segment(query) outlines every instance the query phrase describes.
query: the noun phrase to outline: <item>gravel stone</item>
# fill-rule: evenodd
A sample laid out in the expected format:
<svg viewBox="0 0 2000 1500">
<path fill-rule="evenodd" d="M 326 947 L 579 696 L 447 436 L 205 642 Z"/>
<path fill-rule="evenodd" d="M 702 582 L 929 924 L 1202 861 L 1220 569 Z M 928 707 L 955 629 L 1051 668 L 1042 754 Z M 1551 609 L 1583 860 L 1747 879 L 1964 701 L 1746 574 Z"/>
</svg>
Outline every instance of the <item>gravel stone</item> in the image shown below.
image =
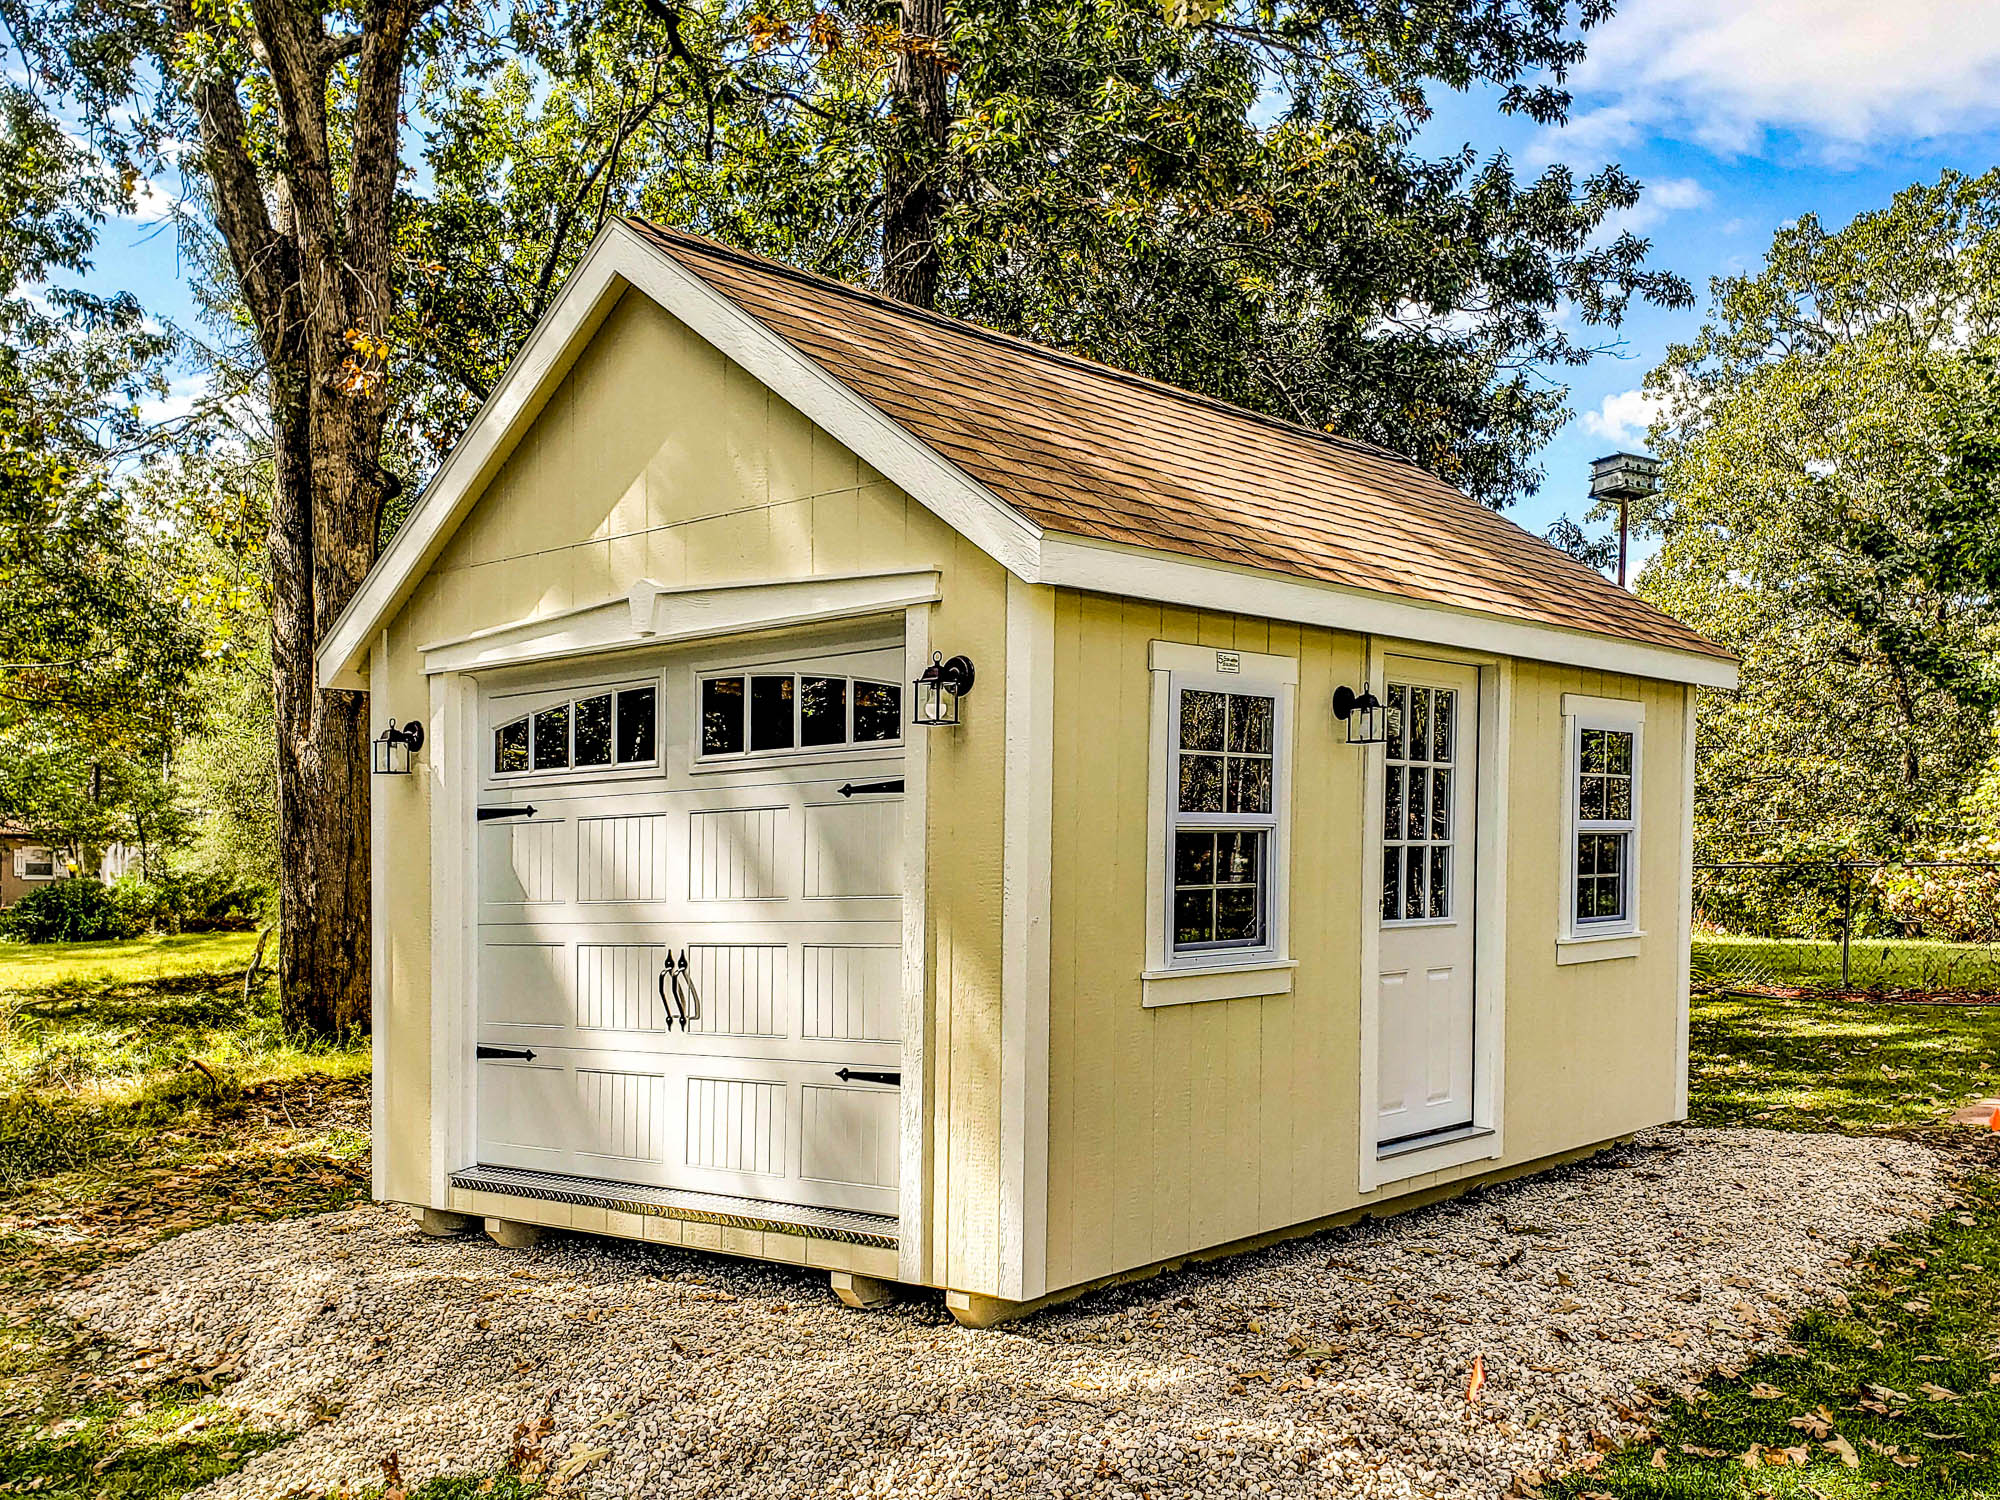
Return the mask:
<svg viewBox="0 0 2000 1500">
<path fill-rule="evenodd" d="M 481 1238 L 426 1240 L 401 1212 L 380 1208 L 191 1232 L 58 1297 L 68 1317 L 139 1350 L 235 1368 L 222 1399 L 257 1423 L 301 1434 L 202 1492 L 216 1500 L 275 1497 L 380 1481 L 382 1456 L 395 1452 L 407 1481 L 500 1468 L 519 1424 L 553 1423 L 539 1445 L 571 1496 L 1146 1495 L 1491 1496 L 1528 1471 L 1556 1471 L 1643 1430 L 1645 1391 L 1678 1386 L 1777 1346 L 1791 1317 L 1841 1284 L 1858 1254 L 1950 1201 L 1934 1155 L 1912 1142 L 1775 1132 L 1665 1129 L 1586 1162 L 1426 1208 L 1106 1290 L 1025 1321 L 984 1332 L 957 1328 L 933 1295 L 867 1313 L 840 1307 L 818 1273 L 581 1236 L 553 1235 L 532 1251 L 503 1251 Z M 1476 1355 L 1487 1379 L 1476 1405 L 1465 1394 Z"/>
</svg>

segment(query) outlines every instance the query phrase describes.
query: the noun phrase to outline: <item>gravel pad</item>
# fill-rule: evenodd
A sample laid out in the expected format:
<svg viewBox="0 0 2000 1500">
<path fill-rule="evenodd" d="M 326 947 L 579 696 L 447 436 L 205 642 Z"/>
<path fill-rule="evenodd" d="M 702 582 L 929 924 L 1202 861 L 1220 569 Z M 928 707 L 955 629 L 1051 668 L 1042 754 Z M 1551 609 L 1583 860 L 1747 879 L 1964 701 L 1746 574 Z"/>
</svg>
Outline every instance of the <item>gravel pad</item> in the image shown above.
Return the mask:
<svg viewBox="0 0 2000 1500">
<path fill-rule="evenodd" d="M 1433 1207 L 1106 1291 L 1008 1328 L 963 1331 L 929 1297 L 871 1313 L 840 1308 L 819 1274 L 565 1234 L 518 1253 L 476 1239 L 427 1240 L 399 1213 L 378 1209 L 188 1233 L 58 1299 L 66 1314 L 129 1345 L 236 1369 L 224 1398 L 260 1423 L 301 1435 L 210 1487 L 206 1495 L 276 1497 L 380 1481 L 382 1456 L 394 1450 L 407 1480 L 500 1468 L 522 1423 L 564 1492 L 579 1496 L 1141 1495 L 1494 1496 L 1524 1471 L 1557 1469 L 1638 1428 L 1641 1388 L 1677 1384 L 1776 1344 L 1792 1316 L 1842 1281 L 1856 1252 L 1911 1225 L 1950 1196 L 1930 1152 L 1907 1142 L 1758 1131 L 1663 1130 L 1593 1161 Z M 1475 1355 L 1486 1378 L 1476 1404 L 1466 1398 Z"/>
</svg>

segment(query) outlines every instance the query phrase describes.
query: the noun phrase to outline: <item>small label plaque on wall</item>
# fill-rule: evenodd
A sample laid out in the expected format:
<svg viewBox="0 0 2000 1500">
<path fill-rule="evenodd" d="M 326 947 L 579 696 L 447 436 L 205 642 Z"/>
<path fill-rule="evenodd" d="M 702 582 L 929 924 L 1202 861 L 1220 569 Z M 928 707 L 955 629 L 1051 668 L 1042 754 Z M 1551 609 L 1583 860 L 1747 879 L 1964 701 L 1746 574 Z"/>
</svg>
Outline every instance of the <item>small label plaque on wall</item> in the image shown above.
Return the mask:
<svg viewBox="0 0 2000 1500">
<path fill-rule="evenodd" d="M 1219 651 L 1216 654 L 1216 669 L 1218 673 L 1240 673 L 1240 656 L 1237 652 Z"/>
</svg>

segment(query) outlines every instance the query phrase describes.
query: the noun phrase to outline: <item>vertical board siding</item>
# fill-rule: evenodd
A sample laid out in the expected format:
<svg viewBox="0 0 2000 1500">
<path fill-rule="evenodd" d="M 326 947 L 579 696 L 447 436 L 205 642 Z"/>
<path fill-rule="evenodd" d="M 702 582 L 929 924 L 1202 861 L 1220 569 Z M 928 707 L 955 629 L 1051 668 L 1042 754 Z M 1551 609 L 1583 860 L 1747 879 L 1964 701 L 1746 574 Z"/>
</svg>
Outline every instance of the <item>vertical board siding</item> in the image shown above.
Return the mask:
<svg viewBox="0 0 2000 1500">
<path fill-rule="evenodd" d="M 900 893 L 902 814 L 900 798 L 886 797 L 851 803 L 811 804 L 805 810 L 807 830 L 804 894 L 809 898 L 892 896 Z"/>
<path fill-rule="evenodd" d="M 1350 1209 L 1368 1201 L 1358 1187 L 1361 912 L 1371 877 L 1359 867 L 1365 752 L 1348 746 L 1328 707 L 1334 687 L 1364 680 L 1367 641 L 1338 632 L 1077 595 L 1058 604 L 1055 804 L 1050 1057 L 1050 1285 L 1070 1284 Z M 1649 934 L 1672 934 L 1677 891 L 1680 687 L 1525 662 L 1517 664 L 1509 704 L 1510 786 L 1481 789 L 1508 802 L 1504 1165 L 1591 1143 L 1671 1116 L 1676 974 L 1671 938 L 1648 942 L 1640 960 L 1557 967 L 1554 956 L 1561 866 L 1561 694 L 1641 698 L 1647 711 L 1641 840 L 1641 923 Z M 1289 857 L 1294 988 L 1291 995 L 1144 1009 L 1139 1002 L 1147 856 L 1149 641 L 1157 639 L 1298 658 Z M 1395 1184 L 1392 1193 L 1493 1169 L 1480 1163 Z"/>
</svg>

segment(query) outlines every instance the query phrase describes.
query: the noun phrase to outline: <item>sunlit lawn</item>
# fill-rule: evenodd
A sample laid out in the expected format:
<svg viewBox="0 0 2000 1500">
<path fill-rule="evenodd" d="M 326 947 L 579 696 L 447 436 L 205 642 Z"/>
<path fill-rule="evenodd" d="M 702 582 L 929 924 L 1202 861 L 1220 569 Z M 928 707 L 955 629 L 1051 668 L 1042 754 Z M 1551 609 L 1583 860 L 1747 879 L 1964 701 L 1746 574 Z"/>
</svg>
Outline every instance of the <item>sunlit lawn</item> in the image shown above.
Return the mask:
<svg viewBox="0 0 2000 1500">
<path fill-rule="evenodd" d="M 2000 1006 L 1957 1006 L 1825 998 L 1793 999 L 1724 993 L 1695 997 L 1691 1017 L 1691 1103 L 1694 1124 L 1755 1125 L 1786 1129 L 1855 1131 L 1936 1123 L 1974 1096 L 2000 1092 Z"/>
<path fill-rule="evenodd" d="M 113 942 L 34 944 L 0 941 L 0 992 L 50 989 L 64 984 L 139 983 L 197 974 L 215 974 L 233 969 L 240 973 L 250 961 L 258 936 L 250 931 L 149 937 Z"/>
<path fill-rule="evenodd" d="M 1855 938 L 1849 954 L 1849 983 L 1856 989 L 1929 992 L 1966 991 L 2000 994 L 2000 946 L 1896 939 Z M 1841 946 L 1838 939 L 1780 939 L 1701 935 L 1693 943 L 1693 970 L 1698 983 L 1831 987 L 1841 983 Z"/>
</svg>

